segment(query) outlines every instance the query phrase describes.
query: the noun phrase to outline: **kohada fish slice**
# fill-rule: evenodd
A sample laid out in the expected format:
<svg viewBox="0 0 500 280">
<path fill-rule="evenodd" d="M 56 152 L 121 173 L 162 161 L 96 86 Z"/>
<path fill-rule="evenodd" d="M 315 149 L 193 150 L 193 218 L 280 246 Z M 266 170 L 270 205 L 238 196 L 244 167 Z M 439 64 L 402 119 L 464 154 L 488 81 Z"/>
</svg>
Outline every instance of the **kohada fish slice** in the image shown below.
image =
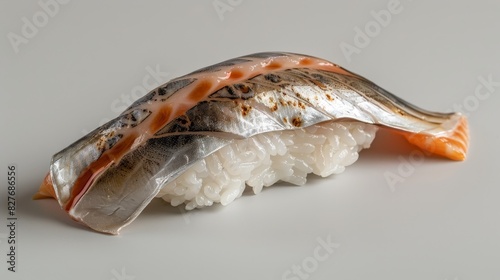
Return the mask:
<svg viewBox="0 0 500 280">
<path fill-rule="evenodd" d="M 436 113 L 423 110 L 397 97 L 364 78 L 325 60 L 305 55 L 286 53 L 257 53 L 225 61 L 172 80 L 152 91 L 134 103 L 119 116 L 93 131 L 53 156 L 48 173 L 35 198 L 53 197 L 70 216 L 97 231 L 114 234 L 134 220 L 154 197 L 161 197 L 175 206 L 185 202 L 188 209 L 207 206 L 216 203 L 228 204 L 242 193 L 246 186 L 253 188 L 255 193 L 279 180 L 302 185 L 308 173 L 315 173 L 322 176 L 339 173 L 357 159 L 359 150 L 369 147 L 378 128 L 386 128 L 403 135 L 412 143 L 424 150 L 455 160 L 465 160 L 468 143 L 467 119 L 459 113 Z"/>
</svg>

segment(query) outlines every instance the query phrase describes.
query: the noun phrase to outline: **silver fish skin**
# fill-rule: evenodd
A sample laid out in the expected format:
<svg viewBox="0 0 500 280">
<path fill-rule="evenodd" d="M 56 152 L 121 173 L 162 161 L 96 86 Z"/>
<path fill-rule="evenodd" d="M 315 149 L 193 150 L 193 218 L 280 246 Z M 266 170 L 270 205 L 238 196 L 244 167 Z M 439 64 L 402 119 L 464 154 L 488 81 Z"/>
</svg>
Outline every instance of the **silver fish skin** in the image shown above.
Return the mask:
<svg viewBox="0 0 500 280">
<path fill-rule="evenodd" d="M 54 155 L 47 175 L 37 197 L 50 196 L 56 198 L 61 206 L 73 218 L 100 232 L 116 234 L 135 219 L 166 184 L 174 180 L 194 163 L 238 139 L 248 138 L 261 133 L 297 129 L 328 121 L 351 120 L 386 128 L 403 135 L 412 143 L 426 150 L 456 160 L 464 160 L 468 145 L 468 132 L 466 118 L 458 113 L 439 113 L 426 111 L 399 98 L 366 79 L 325 60 L 309 56 L 289 53 L 258 53 L 230 60 L 204 68 L 173 80 L 153 90 L 133 104 L 119 116 Z"/>
</svg>

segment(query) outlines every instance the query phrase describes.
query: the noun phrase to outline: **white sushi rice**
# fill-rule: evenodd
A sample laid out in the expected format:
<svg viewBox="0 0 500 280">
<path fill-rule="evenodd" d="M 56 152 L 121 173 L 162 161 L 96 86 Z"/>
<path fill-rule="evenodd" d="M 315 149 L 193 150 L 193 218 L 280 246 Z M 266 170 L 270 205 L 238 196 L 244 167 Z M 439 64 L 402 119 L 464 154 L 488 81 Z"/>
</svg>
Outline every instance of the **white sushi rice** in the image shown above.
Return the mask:
<svg viewBox="0 0 500 280">
<path fill-rule="evenodd" d="M 323 177 L 343 172 L 346 166 L 350 165 L 358 159 L 358 153 L 361 149 L 369 147 L 375 136 L 377 126 L 354 122 L 326 122 L 301 129 L 265 133 L 246 139 L 236 140 L 231 144 L 222 148 L 204 159 L 197 162 L 176 179 L 163 187 L 157 196 L 162 198 L 175 207 L 185 202 L 187 210 L 209 206 L 214 203 L 229 204 L 236 198 L 240 197 L 247 186 L 253 189 L 254 194 L 259 194 L 264 186 L 271 186 L 279 180 L 297 185 L 305 184 L 307 173 L 313 173 Z"/>
</svg>

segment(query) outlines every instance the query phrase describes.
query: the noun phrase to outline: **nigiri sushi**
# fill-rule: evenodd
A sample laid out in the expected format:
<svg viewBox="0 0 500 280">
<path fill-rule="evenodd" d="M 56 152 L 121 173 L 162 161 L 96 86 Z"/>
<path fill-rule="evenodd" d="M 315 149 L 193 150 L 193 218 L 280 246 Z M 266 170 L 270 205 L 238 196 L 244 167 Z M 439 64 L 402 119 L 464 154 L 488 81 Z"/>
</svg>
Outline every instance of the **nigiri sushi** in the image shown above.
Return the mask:
<svg viewBox="0 0 500 280">
<path fill-rule="evenodd" d="M 135 219 L 154 197 L 160 197 L 174 205 L 186 204 L 186 209 L 198 208 L 218 203 L 226 205 L 242 194 L 245 188 L 251 188 L 256 193 L 280 180 L 298 185 L 305 184 L 307 173 L 314 173 L 324 177 L 342 172 L 346 166 L 356 161 L 360 150 L 369 147 L 378 128 L 389 129 L 406 137 L 409 142 L 426 151 L 455 160 L 465 160 L 468 144 L 467 118 L 459 113 L 436 113 L 423 110 L 399 98 L 366 79 L 326 60 L 301 54 L 268 52 L 246 55 L 203 68 L 165 83 L 136 101 L 119 116 L 91 132 L 53 156 L 48 173 L 34 198 L 54 197 L 63 209 L 74 219 L 99 232 L 115 234 Z"/>
</svg>

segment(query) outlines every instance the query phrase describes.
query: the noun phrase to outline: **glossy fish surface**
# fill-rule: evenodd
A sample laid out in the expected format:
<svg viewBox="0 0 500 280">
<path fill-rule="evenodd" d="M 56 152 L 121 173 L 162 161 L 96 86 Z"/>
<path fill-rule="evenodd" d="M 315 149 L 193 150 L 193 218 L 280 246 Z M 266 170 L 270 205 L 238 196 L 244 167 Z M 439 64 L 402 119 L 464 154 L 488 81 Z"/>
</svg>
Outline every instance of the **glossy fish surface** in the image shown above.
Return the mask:
<svg viewBox="0 0 500 280">
<path fill-rule="evenodd" d="M 288 53 L 257 53 L 225 61 L 172 80 L 160 86 L 135 102 L 119 116 L 93 131 L 53 156 L 48 173 L 36 197 L 54 197 L 65 211 L 73 218 L 100 232 L 117 234 L 121 228 L 132 222 L 165 185 L 174 180 L 190 166 L 237 139 L 248 138 L 262 133 L 297 129 L 328 121 L 351 120 L 390 129 L 405 136 L 410 142 L 425 150 L 455 160 L 464 160 L 469 142 L 466 118 L 458 113 L 436 113 L 423 110 L 397 97 L 364 78 L 346 70 L 333 63 L 311 56 Z"/>
</svg>

